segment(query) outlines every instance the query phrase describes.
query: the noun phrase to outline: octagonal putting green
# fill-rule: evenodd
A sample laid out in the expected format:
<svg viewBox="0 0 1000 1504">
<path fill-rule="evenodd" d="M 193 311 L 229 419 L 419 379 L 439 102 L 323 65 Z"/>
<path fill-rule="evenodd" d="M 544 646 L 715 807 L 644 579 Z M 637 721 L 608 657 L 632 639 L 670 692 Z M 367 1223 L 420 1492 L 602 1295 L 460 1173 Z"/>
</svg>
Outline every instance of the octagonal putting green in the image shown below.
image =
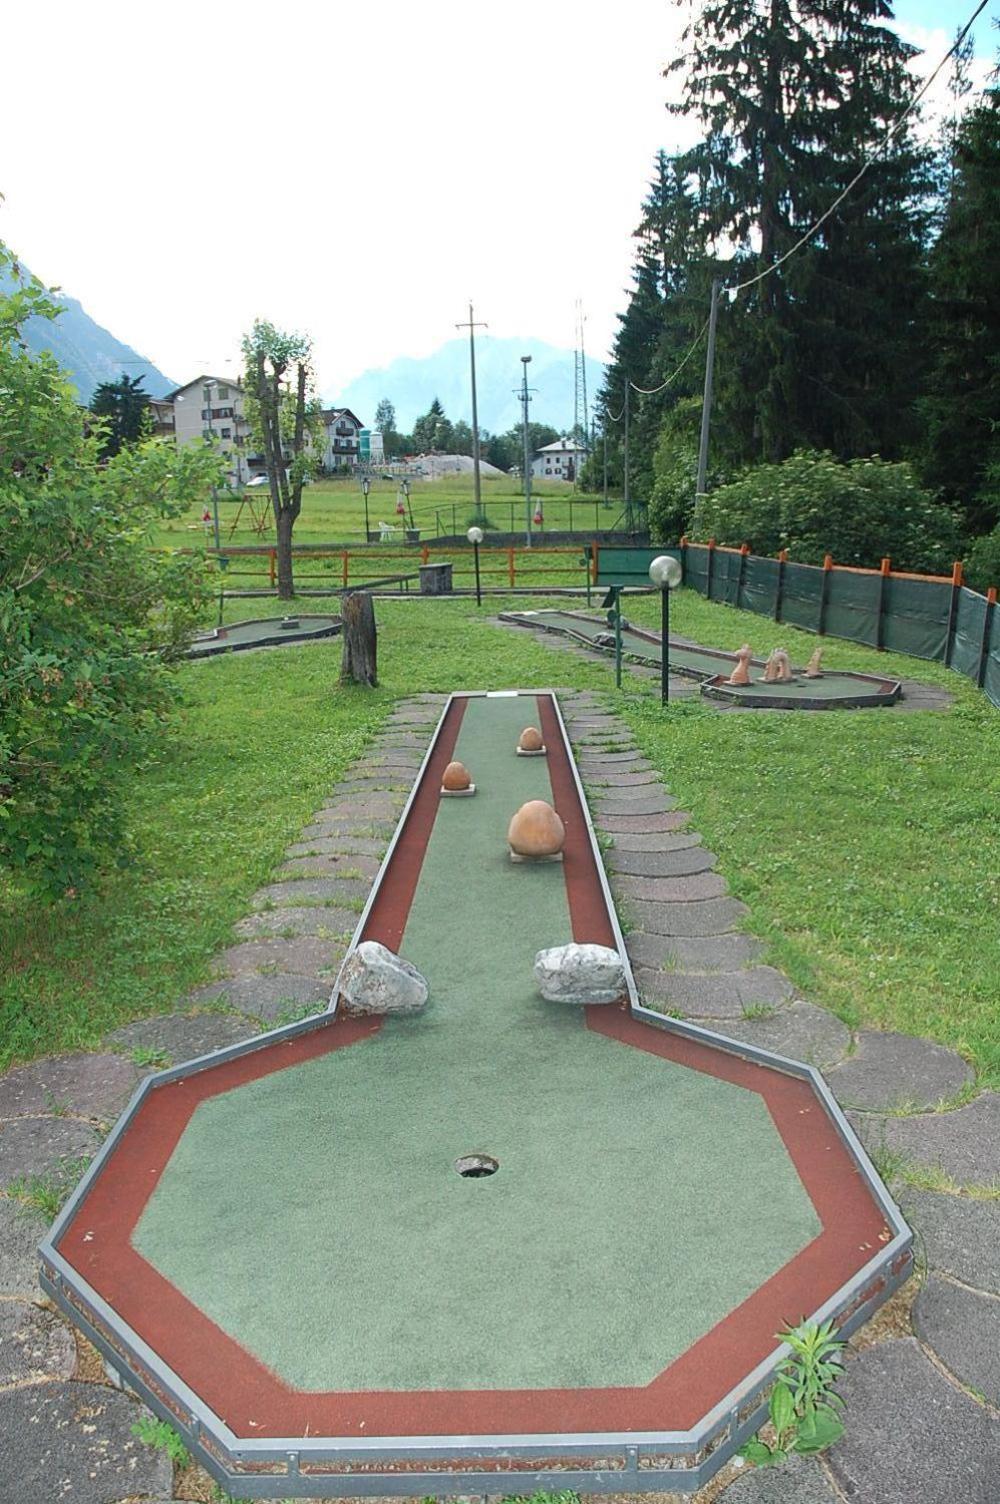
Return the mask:
<svg viewBox="0 0 1000 1504">
<path fill-rule="evenodd" d="M 341 1009 L 165 1073 L 147 1083 L 44 1245 L 43 1283 L 143 1397 L 178 1428 L 213 1473 L 241 1498 L 488 1491 L 484 1473 L 513 1472 L 505 1491 L 541 1486 L 639 1489 L 700 1486 L 760 1420 L 785 1323 L 824 1313 L 856 1325 L 909 1271 L 910 1235 L 815 1072 L 639 1008 L 629 972 L 622 1004 L 575 1008 L 543 1001 L 531 975 L 537 950 L 573 940 L 623 947 L 555 698 L 508 694 L 452 698 L 356 933 L 400 951 L 429 981 L 427 1010 L 407 1019 L 350 1018 Z M 505 840 L 511 813 L 535 797 L 553 802 L 567 828 L 563 862 L 511 863 Z M 478 792 L 470 799 L 441 799 L 442 770 L 456 756 L 470 769 Z M 517 757 L 518 733 L 532 721 L 542 728 L 546 756 Z M 463 1176 L 470 1159 L 493 1173 Z"/>
<path fill-rule="evenodd" d="M 297 614 L 286 618 L 275 617 L 246 620 L 215 629 L 194 639 L 188 652 L 188 657 L 200 658 L 224 653 L 319 639 L 339 634 L 342 625 L 340 615 L 313 614 Z"/>
<path fill-rule="evenodd" d="M 750 666 L 754 679 L 749 686 L 732 686 L 726 681 L 736 663 L 736 655 L 671 637 L 669 644 L 669 671 L 699 681 L 702 695 L 753 709 L 805 709 L 872 708 L 894 704 L 902 692 L 899 681 L 851 671 L 825 670 L 817 677 L 809 679 L 801 669 L 795 670 L 792 682 L 764 682 L 764 660 L 753 659 Z M 569 637 L 604 652 L 614 653 L 614 633 L 607 619 L 561 609 L 502 613 L 500 619 L 525 627 Z M 637 662 L 661 666 L 661 636 L 624 622 L 621 634 L 623 658 Z"/>
</svg>

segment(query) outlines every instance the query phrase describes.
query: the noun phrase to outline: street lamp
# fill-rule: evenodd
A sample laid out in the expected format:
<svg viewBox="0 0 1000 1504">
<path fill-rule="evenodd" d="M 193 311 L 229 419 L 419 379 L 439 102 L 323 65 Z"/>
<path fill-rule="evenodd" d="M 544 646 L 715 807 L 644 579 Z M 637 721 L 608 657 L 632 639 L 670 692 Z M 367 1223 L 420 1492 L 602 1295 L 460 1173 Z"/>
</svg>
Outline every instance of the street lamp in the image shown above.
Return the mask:
<svg viewBox="0 0 1000 1504">
<path fill-rule="evenodd" d="M 369 476 L 366 475 L 362 477 L 361 484 L 364 499 L 365 521 L 365 539 L 366 545 L 371 541 L 370 534 L 369 514 L 368 501 L 371 482 Z"/>
<path fill-rule="evenodd" d="M 473 545 L 474 553 L 477 607 L 481 605 L 480 559 L 479 554 L 479 549 L 484 537 L 483 530 L 478 526 L 473 525 L 467 530 L 467 539 Z"/>
<path fill-rule="evenodd" d="M 649 566 L 649 576 L 653 584 L 661 593 L 661 703 L 666 704 L 669 699 L 669 601 L 670 591 L 681 584 L 683 573 L 680 561 L 672 555 L 662 555 L 655 558 Z"/>
</svg>

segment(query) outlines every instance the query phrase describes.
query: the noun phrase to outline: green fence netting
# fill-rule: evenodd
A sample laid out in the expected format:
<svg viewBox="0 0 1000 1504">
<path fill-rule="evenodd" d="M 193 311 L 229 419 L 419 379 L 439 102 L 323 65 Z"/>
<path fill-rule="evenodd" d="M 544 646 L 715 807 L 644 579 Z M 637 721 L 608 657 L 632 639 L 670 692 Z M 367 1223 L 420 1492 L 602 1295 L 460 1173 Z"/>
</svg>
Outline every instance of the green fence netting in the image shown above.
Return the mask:
<svg viewBox="0 0 1000 1504">
<path fill-rule="evenodd" d="M 681 549 L 637 549 L 606 547 L 600 548 L 598 584 L 647 585 L 649 562 L 662 551 L 682 557 L 686 585 L 718 603 L 736 606 L 801 628 L 932 661 L 943 662 L 981 686 L 991 702 L 1000 707 L 1000 613 L 982 595 L 939 579 L 812 566 L 690 544 Z"/>
</svg>

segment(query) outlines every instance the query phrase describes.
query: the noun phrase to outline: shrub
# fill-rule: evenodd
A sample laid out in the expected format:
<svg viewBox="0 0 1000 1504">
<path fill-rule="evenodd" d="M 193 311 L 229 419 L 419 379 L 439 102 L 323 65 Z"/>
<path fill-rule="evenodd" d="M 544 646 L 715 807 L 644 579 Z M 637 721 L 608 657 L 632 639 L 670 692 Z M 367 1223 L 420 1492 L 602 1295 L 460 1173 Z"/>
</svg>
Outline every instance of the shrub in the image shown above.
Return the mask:
<svg viewBox="0 0 1000 1504">
<path fill-rule="evenodd" d="M 965 574 L 967 582 L 971 588 L 984 592 L 992 586 L 1000 586 L 1000 526 L 991 532 L 976 539 L 968 551 L 965 561 Z"/>
<path fill-rule="evenodd" d="M 917 484 L 908 463 L 888 463 L 876 457 L 841 463 L 830 453 L 799 451 L 785 462 L 757 467 L 697 501 L 691 535 L 702 541 L 714 537 L 718 543 L 736 546 L 748 543 L 753 553 L 772 556 L 785 547 L 795 561 L 820 565 L 828 552 L 839 564 L 875 567 L 887 555 L 896 569 L 939 573 L 948 571 L 959 550 L 959 530 L 954 513 Z"/>
<path fill-rule="evenodd" d="M 654 543 L 676 543 L 688 528 L 695 506 L 700 420 L 702 404 L 700 398 L 683 398 L 675 405 L 662 424 L 653 462 L 654 480 L 649 502 L 649 517 L 651 538 Z"/>
<path fill-rule="evenodd" d="M 100 851 L 123 850 L 120 789 L 122 769 L 147 757 L 160 732 L 173 694 L 169 667 L 188 640 L 206 601 L 204 558 L 151 550 L 147 533 L 153 520 L 206 502 L 222 464 L 212 449 L 153 440 L 123 450 L 105 466 L 99 463 L 103 427 L 86 421 L 62 372 L 50 355 L 31 356 L 18 339 L 20 326 L 30 315 L 52 318 L 59 311 L 39 284 L 14 279 L 13 290 L 0 296 L 0 531 L 4 542 L 0 558 L 0 864 L 54 893 L 73 888 Z M 0 244 L 0 272 L 13 262 Z"/>
</svg>

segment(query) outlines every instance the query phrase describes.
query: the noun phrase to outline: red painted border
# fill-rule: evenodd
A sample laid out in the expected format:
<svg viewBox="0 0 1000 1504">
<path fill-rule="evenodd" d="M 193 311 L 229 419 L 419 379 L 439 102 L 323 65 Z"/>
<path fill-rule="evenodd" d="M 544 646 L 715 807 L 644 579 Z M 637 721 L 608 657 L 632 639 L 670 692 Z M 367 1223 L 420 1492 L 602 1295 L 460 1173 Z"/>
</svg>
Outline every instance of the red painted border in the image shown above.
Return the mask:
<svg viewBox="0 0 1000 1504">
<path fill-rule="evenodd" d="M 340 1018 L 308 1034 L 255 1052 L 150 1091 L 59 1241 L 59 1252 L 239 1437 L 485 1435 L 688 1429 L 774 1349 L 777 1328 L 814 1310 L 868 1262 L 888 1233 L 881 1212 L 810 1084 L 642 1023 L 620 1008 L 589 1008 L 586 1025 L 605 1037 L 761 1093 L 824 1226 L 820 1236 L 646 1387 L 566 1390 L 310 1393 L 293 1390 L 210 1320 L 132 1248 L 129 1238 L 196 1105 L 212 1095 L 335 1049 L 362 1044 L 378 1032 L 379 1020 Z M 547 746 L 553 797 L 567 830 L 564 866 L 575 938 L 614 942 L 568 755 L 549 696 L 537 700 Z M 401 937 L 437 805 L 440 776 L 454 749 L 465 701 L 454 701 L 370 916 L 365 935 Z"/>
</svg>

